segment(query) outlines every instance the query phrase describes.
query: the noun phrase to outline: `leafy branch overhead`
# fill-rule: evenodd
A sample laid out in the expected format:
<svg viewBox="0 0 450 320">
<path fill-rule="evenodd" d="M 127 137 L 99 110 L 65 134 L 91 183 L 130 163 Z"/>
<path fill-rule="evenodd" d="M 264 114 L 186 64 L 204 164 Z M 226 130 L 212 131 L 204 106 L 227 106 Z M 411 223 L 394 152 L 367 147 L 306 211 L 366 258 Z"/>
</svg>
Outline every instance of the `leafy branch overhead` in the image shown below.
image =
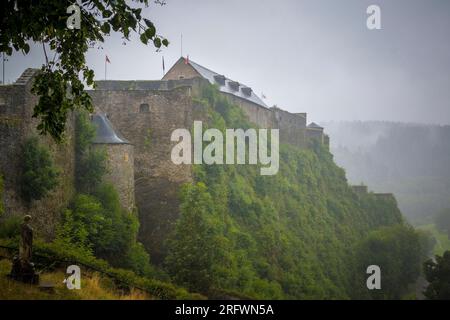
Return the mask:
<svg viewBox="0 0 450 320">
<path fill-rule="evenodd" d="M 44 0 L 40 1 L 26 0 L 7 0 L 2 3 L 2 9 L 0 15 L 0 50 L 11 56 L 14 50 L 28 54 L 30 49 L 29 42 L 42 43 L 45 61 L 33 84 L 32 92 L 40 97 L 32 116 L 40 119 L 38 129 L 41 134 L 49 134 L 57 141 L 61 141 L 64 135 L 66 119 L 69 111 L 77 107 L 81 107 L 89 111 L 93 110 L 91 98 L 84 90 L 84 83 L 94 86 L 94 71 L 87 66 L 85 56 L 89 48 L 98 47 L 112 31 L 121 33 L 124 40 L 129 41 L 131 32 L 139 34 L 141 42 L 145 44 L 152 43 L 158 50 L 163 46 L 168 46 L 168 40 L 157 34 L 156 28 L 152 22 L 142 16 L 142 6 L 148 7 L 148 0 L 132 0 L 127 4 L 125 0 L 81 0 L 77 2 L 81 12 L 80 29 L 68 29 L 66 23 L 69 16 L 67 9 L 74 2 L 67 0 Z"/>
</svg>

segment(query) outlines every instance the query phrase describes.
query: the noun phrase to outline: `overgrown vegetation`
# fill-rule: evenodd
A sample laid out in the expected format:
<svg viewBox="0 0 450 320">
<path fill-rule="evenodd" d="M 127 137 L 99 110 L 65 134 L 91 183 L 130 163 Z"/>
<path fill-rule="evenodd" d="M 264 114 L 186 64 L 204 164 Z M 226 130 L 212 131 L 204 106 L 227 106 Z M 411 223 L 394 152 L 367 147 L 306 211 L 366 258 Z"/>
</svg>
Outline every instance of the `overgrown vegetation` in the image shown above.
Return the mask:
<svg viewBox="0 0 450 320">
<path fill-rule="evenodd" d="M 75 170 L 76 186 L 77 191 L 83 193 L 91 193 L 97 189 L 102 182 L 103 176 L 107 173 L 106 160 L 106 151 L 100 148 L 91 148 L 92 141 L 95 136 L 95 128 L 90 121 L 88 112 L 78 112 L 76 116 L 75 125 L 75 156 L 76 166 Z"/>
<path fill-rule="evenodd" d="M 75 144 L 76 156 L 76 174 L 77 194 L 68 209 L 63 213 L 61 223 L 58 227 L 55 242 L 61 246 L 69 248 L 75 246 L 86 254 L 105 259 L 114 266 L 129 268 L 141 275 L 149 275 L 152 271 L 149 261 L 149 256 L 141 244 L 136 241 L 139 224 L 136 212 L 127 212 L 121 207 L 118 194 L 114 187 L 103 179 L 107 171 L 106 160 L 106 154 L 102 149 L 90 147 L 95 134 L 95 129 L 91 123 L 88 114 L 84 112 L 78 112 L 76 119 L 76 140 Z"/>
<path fill-rule="evenodd" d="M 47 194 L 58 186 L 58 179 L 59 171 L 55 166 L 48 148 L 40 143 L 36 137 L 31 137 L 24 142 L 23 149 L 23 166 L 21 186 L 23 196 L 26 202 L 30 203 L 34 200 L 39 200 L 45 197 Z"/>
<path fill-rule="evenodd" d="M 446 251 L 442 256 L 436 255 L 434 262 L 431 258 L 424 263 L 424 270 L 426 278 L 429 284 L 424 293 L 427 298 L 433 300 L 450 300 L 450 251 Z"/>
<path fill-rule="evenodd" d="M 405 289 L 417 279 L 421 272 L 421 265 L 429 253 L 430 248 L 427 244 L 428 238 L 423 234 L 417 232 L 410 226 L 399 224 L 380 228 L 369 233 L 368 237 L 362 242 L 357 251 L 357 260 L 360 265 L 358 275 L 365 275 L 366 268 L 370 265 L 378 265 L 382 271 L 382 290 L 365 290 L 373 299 L 401 299 L 405 293 Z M 360 277 L 360 281 L 364 281 L 365 277 Z"/>
<path fill-rule="evenodd" d="M 168 270 L 175 282 L 203 292 L 214 289 L 236 291 L 248 296 L 259 298 L 319 299 L 334 298 L 372 298 L 366 289 L 366 272 L 358 268 L 372 253 L 379 263 L 396 271 L 390 280 L 398 286 L 393 294 L 391 287 L 382 288 L 383 294 L 390 297 L 403 294 L 408 290 L 407 285 L 414 281 L 421 264 L 422 241 L 417 233 L 405 224 L 394 201 L 380 199 L 371 194 L 359 197 L 349 188 L 343 170 L 335 165 L 331 154 L 318 143 L 313 143 L 312 148 L 305 151 L 289 145 L 282 145 L 280 149 L 280 172 L 273 176 L 261 176 L 257 165 L 194 165 L 195 182 L 184 187 L 181 196 L 181 215 L 168 242 L 170 252 L 166 260 Z M 241 109 L 231 104 L 213 87 L 205 87 L 201 96 L 195 102 L 202 105 L 209 119 L 208 126 L 220 129 L 229 128 L 247 128 L 253 125 L 246 120 Z M 397 249 L 386 256 L 376 250 L 362 257 L 359 249 L 379 242 L 387 247 Z M 399 270 L 403 266 L 408 266 L 407 270 Z M 378 237 L 389 237 L 385 240 Z"/>
<path fill-rule="evenodd" d="M 13 216 L 3 219 L 2 220 L 0 224 L 0 239 L 9 238 L 18 238 L 20 234 L 20 226 L 23 221 L 23 220 L 20 216 L 14 215 Z"/>
<path fill-rule="evenodd" d="M 103 288 L 103 294 L 108 296 L 108 299 L 112 299 L 123 298 L 116 293 L 114 288 L 132 292 L 134 289 L 138 288 L 149 294 L 152 299 L 205 299 L 205 297 L 194 293 L 190 293 L 184 289 L 165 282 L 146 277 L 140 276 L 129 270 L 111 267 L 106 261 L 97 258 L 87 252 L 71 245 L 68 248 L 66 243 L 56 241 L 49 243 L 43 242 L 39 239 L 35 242 L 33 251 L 34 257 L 34 261 L 38 270 L 46 270 L 43 274 L 44 281 L 47 277 L 46 274 L 50 273 L 50 280 L 54 280 L 58 285 L 67 276 L 64 272 L 59 278 L 55 278 L 55 273 L 61 268 L 65 271 L 66 267 L 71 264 L 78 264 L 82 269 L 83 275 L 88 275 L 94 271 L 99 273 L 104 281 L 112 282 L 108 288 Z M 17 285 L 15 289 L 24 291 L 22 286 L 26 286 L 28 290 L 20 295 L 17 293 L 11 293 L 20 299 L 42 298 L 49 299 L 85 299 L 89 298 L 102 299 L 101 296 L 88 297 L 82 294 L 81 296 L 68 293 L 66 289 L 57 286 L 56 290 L 56 294 L 48 295 L 43 294 L 31 289 L 29 285 Z M 8 246 L 17 246 L 17 241 L 9 239 L 0 239 L 0 244 Z M 83 279 L 82 291 L 89 290 L 89 279 Z M 6 270 L 2 268 L 2 264 L 0 261 L 0 273 L 6 273 L 10 271 L 10 264 Z M 1 256 L 6 256 L 3 251 Z"/>
</svg>

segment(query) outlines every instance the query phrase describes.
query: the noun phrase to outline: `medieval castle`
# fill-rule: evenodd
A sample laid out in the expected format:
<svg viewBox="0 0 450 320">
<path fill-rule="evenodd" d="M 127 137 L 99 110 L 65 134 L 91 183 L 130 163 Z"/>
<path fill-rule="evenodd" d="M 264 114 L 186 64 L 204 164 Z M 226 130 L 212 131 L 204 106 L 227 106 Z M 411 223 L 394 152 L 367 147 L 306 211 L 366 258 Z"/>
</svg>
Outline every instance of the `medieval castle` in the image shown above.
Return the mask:
<svg viewBox="0 0 450 320">
<path fill-rule="evenodd" d="M 314 123 L 307 125 L 307 113 L 290 113 L 276 107 L 269 108 L 249 87 L 181 57 L 164 76 L 161 80 L 149 81 L 97 81 L 97 89 L 89 91 L 96 109 L 91 118 L 97 129 L 93 147 L 103 146 L 107 151 L 109 171 L 107 178 L 114 183 L 124 208 L 131 210 L 137 206 L 141 225 L 139 238 L 151 252 L 153 260 L 157 262 L 163 254 L 161 241 L 170 229 L 178 214 L 178 191 L 181 184 L 192 181 L 192 168 L 188 165 L 174 165 L 169 154 L 174 143 L 170 141 L 171 132 L 177 128 L 190 128 L 195 120 L 202 120 L 202 111 L 193 98 L 205 83 L 215 84 L 223 95 L 243 110 L 251 122 L 262 128 L 278 128 L 280 133 L 280 142 L 306 148 L 308 139 L 316 139 L 329 147 L 329 138 L 320 126 Z M 0 173 L 3 177 L 5 186 L 3 199 L 6 215 L 31 213 L 36 217 L 37 229 L 41 235 L 51 237 L 56 220 L 62 209 L 66 207 L 74 193 L 74 116 L 70 116 L 67 124 L 66 141 L 62 144 L 55 144 L 48 136 L 39 138 L 49 146 L 65 183 L 45 198 L 26 206 L 19 194 L 20 152 L 23 141 L 36 133 L 37 120 L 32 117 L 33 108 L 38 98 L 30 93 L 33 77 L 38 70 L 28 68 L 13 85 L 0 85 Z"/>
</svg>

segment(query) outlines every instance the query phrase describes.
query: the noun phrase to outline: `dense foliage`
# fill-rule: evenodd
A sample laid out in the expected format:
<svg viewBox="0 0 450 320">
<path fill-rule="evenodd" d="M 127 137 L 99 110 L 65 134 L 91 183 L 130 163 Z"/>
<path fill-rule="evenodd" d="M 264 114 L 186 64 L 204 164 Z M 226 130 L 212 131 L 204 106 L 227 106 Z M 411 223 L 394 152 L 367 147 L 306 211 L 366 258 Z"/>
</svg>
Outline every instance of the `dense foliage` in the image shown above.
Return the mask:
<svg viewBox="0 0 450 320">
<path fill-rule="evenodd" d="M 436 256 L 434 261 L 431 259 L 424 263 L 424 270 L 426 278 L 429 283 L 427 288 L 424 293 L 428 299 L 439 300 L 450 300 L 450 251 L 446 251 L 442 256 Z"/>
<path fill-rule="evenodd" d="M 383 227 L 369 233 L 368 237 L 362 242 L 357 251 L 358 255 L 357 260 L 360 265 L 358 275 L 364 274 L 364 272 L 369 265 L 376 265 L 380 267 L 381 271 L 381 290 L 365 290 L 373 299 L 400 299 L 407 293 L 408 285 L 412 284 L 417 279 L 421 272 L 421 266 L 422 262 L 426 257 L 426 241 L 427 239 L 423 237 L 411 227 L 399 224 L 387 227 Z"/>
<path fill-rule="evenodd" d="M 103 176 L 107 173 L 106 160 L 106 152 L 101 148 L 91 148 L 91 144 L 95 135 L 95 127 L 91 124 L 88 112 L 78 112 L 76 117 L 75 136 L 75 153 L 76 167 L 75 171 L 76 187 L 79 192 L 88 193 L 92 192 L 98 188 L 102 182 Z"/>
<path fill-rule="evenodd" d="M 419 262 L 414 252 L 419 244 L 413 230 L 405 225 L 394 200 L 376 198 L 373 194 L 357 196 L 348 186 L 344 171 L 335 165 L 331 154 L 318 143 L 314 143 L 307 151 L 288 145 L 282 145 L 280 149 L 280 172 L 273 176 L 260 176 L 258 165 L 195 165 L 194 170 L 196 183 L 186 186 L 182 193 L 181 215 L 169 243 L 168 268 L 175 282 L 201 290 L 207 288 L 195 275 L 197 271 L 202 275 L 207 274 L 207 284 L 221 290 L 233 291 L 257 298 L 293 298 L 297 299 L 326 298 L 371 298 L 366 291 L 365 270 L 359 270 L 361 262 L 358 249 L 366 243 L 371 243 L 370 231 L 390 226 L 394 229 L 383 229 L 395 243 L 400 236 L 403 252 L 395 251 L 387 259 L 400 260 L 403 265 L 411 263 L 411 271 L 406 278 L 399 274 L 392 275 L 392 279 L 403 291 L 408 283 L 414 280 Z M 206 87 L 195 103 L 203 105 L 204 113 L 209 117 L 208 126 L 223 130 L 227 128 L 247 128 L 253 125 L 246 120 L 241 109 L 231 104 L 212 87 Z M 409 245 L 403 238 L 414 241 Z M 216 249 L 211 255 L 211 247 Z"/>
<path fill-rule="evenodd" d="M 124 0 L 109 1 L 95 0 L 83 0 L 76 2 L 68 0 L 47 0 L 43 1 L 23 0 L 7 0 L 2 3 L 2 9 L 0 13 L 0 51 L 10 56 L 14 50 L 28 54 L 31 40 L 42 45 L 45 62 L 34 82 L 32 92 L 39 96 L 39 100 L 34 109 L 33 117 L 39 117 L 40 121 L 38 129 L 41 133 L 50 134 L 55 140 L 60 141 L 63 136 L 68 112 L 78 106 L 91 110 L 93 108 L 90 96 L 84 90 L 84 82 L 88 85 L 94 85 L 94 71 L 87 66 L 85 56 L 89 48 L 98 47 L 104 42 L 104 37 L 110 34 L 111 30 L 122 34 L 124 40 L 129 40 L 133 31 L 139 34 L 141 42 L 145 44 L 151 42 L 157 49 L 168 45 L 168 41 L 156 33 L 156 29 L 153 23 L 141 15 L 143 5 L 148 7 L 148 0 L 135 0 L 132 5 Z M 78 5 L 80 12 L 80 24 L 79 29 L 72 29 L 67 26 L 67 21 L 71 13 L 67 13 L 68 7 L 74 4 Z"/>
<path fill-rule="evenodd" d="M 213 221 L 214 214 L 209 210 L 214 209 L 213 201 L 210 195 L 206 190 L 206 187 L 202 182 L 194 185 L 185 185 L 181 193 L 182 203 L 181 211 L 182 215 L 177 224 L 175 232 L 176 237 L 169 240 L 167 244 L 170 250 L 166 260 L 167 269 L 173 276 L 175 281 L 192 290 L 203 292 L 208 292 L 213 284 L 215 270 L 212 268 L 220 262 L 219 256 L 221 252 L 220 239 L 220 233 Z"/>
<path fill-rule="evenodd" d="M 40 143 L 36 137 L 33 137 L 26 140 L 23 146 L 23 162 L 21 188 L 22 188 L 22 194 L 25 200 L 29 203 L 33 200 L 38 200 L 44 197 L 58 185 L 58 170 L 54 164 L 50 153 L 48 149 Z"/>
<path fill-rule="evenodd" d="M 106 153 L 98 148 L 93 148 L 91 144 L 95 133 L 95 129 L 85 112 L 78 112 L 76 119 L 76 141 L 75 145 L 76 157 L 76 179 L 78 192 L 69 208 L 62 214 L 62 221 L 57 230 L 57 235 L 55 242 L 62 246 L 66 245 L 68 250 L 75 245 L 81 250 L 106 260 L 114 266 L 129 268 L 140 274 L 149 274 L 151 270 L 148 254 L 140 243 L 136 241 L 139 224 L 136 212 L 127 212 L 121 206 L 118 193 L 113 186 L 105 181 L 104 176 L 107 172 L 106 159 Z"/>
</svg>

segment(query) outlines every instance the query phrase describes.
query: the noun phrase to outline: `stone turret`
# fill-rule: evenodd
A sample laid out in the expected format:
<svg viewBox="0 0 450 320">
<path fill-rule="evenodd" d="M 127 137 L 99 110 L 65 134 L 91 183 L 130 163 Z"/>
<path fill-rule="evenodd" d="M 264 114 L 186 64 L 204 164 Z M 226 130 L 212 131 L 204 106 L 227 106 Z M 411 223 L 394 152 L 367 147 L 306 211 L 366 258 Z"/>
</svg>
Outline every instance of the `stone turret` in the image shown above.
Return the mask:
<svg viewBox="0 0 450 320">
<path fill-rule="evenodd" d="M 306 135 L 308 139 L 316 139 L 320 141 L 320 143 L 323 143 L 324 141 L 324 134 L 323 132 L 324 128 L 313 122 L 307 126 L 306 131 Z"/>
<path fill-rule="evenodd" d="M 132 144 L 115 131 L 110 121 L 104 113 L 97 113 L 92 116 L 92 121 L 96 128 L 96 135 L 93 141 L 93 148 L 101 148 L 105 150 L 107 155 L 107 166 L 108 172 L 105 179 L 114 185 L 119 195 L 120 201 L 123 208 L 130 212 L 134 210 L 135 206 L 134 179 L 134 148 Z"/>
</svg>

